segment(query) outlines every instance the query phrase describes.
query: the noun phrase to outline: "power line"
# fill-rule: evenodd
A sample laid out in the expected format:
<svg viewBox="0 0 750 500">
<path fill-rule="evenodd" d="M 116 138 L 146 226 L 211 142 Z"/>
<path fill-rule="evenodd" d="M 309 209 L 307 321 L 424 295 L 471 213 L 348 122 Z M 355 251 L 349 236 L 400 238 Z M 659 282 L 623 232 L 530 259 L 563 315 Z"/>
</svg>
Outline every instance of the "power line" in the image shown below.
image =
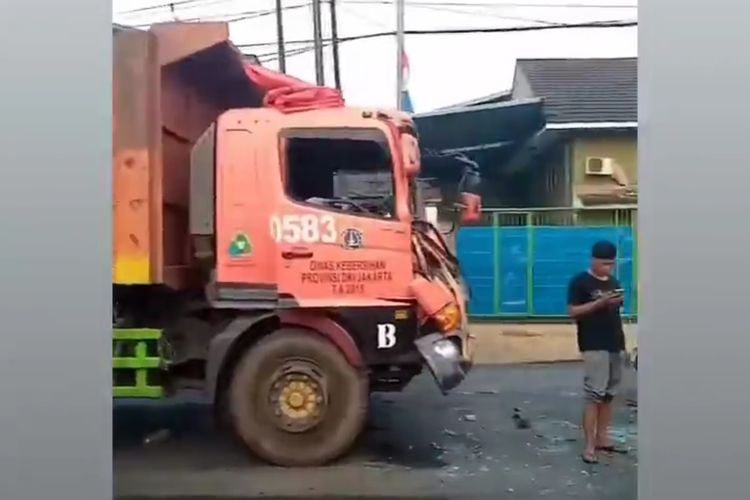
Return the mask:
<svg viewBox="0 0 750 500">
<path fill-rule="evenodd" d="M 637 5 L 629 4 L 583 4 L 579 3 L 563 4 L 539 3 L 522 3 L 518 2 L 512 3 L 504 2 L 500 4 L 496 3 L 478 2 L 441 2 L 419 1 L 406 0 L 406 5 L 422 5 L 441 6 L 462 7 L 469 6 L 503 8 L 585 8 L 608 9 L 622 9 L 637 8 Z M 154 10 L 166 9 L 166 8 L 190 6 L 192 9 L 195 4 L 204 4 L 202 6 L 227 2 L 232 0 L 179 0 L 175 1 L 118 12 L 117 15 L 123 15 Z M 394 0 L 342 0 L 343 3 L 354 4 L 368 4 L 381 5 L 392 4 Z"/>
<path fill-rule="evenodd" d="M 589 29 L 624 28 L 637 26 L 637 21 L 601 21 L 581 23 L 575 23 L 548 25 L 524 26 L 496 28 L 437 29 L 433 30 L 404 30 L 405 35 L 462 34 L 477 34 L 543 31 L 565 29 Z M 338 38 L 339 43 L 361 40 L 395 36 L 396 31 L 384 31 L 355 36 Z M 298 55 L 313 50 L 313 40 L 294 40 L 285 43 L 300 44 L 307 44 L 307 46 L 296 48 L 286 52 L 286 57 Z M 271 62 L 277 59 L 277 52 L 269 52 L 257 56 L 265 62 Z M 273 43 L 254 43 L 250 44 L 238 44 L 237 48 L 248 48 L 275 45 Z M 331 43 L 331 39 L 323 39 L 324 47 Z"/>
<path fill-rule="evenodd" d="M 435 6 L 468 7 L 515 8 L 548 8 L 571 9 L 637 9 L 638 6 L 633 4 L 595 4 L 573 3 L 565 4 L 543 3 L 522 3 L 516 2 L 512 3 L 508 2 L 497 3 L 477 2 L 439 2 L 421 1 L 405 0 L 406 6 L 426 5 Z M 395 2 L 392 0 L 342 0 L 346 3 L 352 5 L 360 4 L 365 5 L 390 5 Z"/>
<path fill-rule="evenodd" d="M 211 21 L 232 23 L 250 19 L 254 19 L 268 16 L 276 13 L 276 9 L 266 9 L 268 10 L 247 11 L 230 13 L 216 14 L 179 19 L 179 22 L 190 22 Z M 310 3 L 306 3 L 283 7 L 282 10 L 293 10 L 308 7 Z M 156 22 L 148 22 L 129 26 L 137 28 L 148 27 Z M 227 17 L 229 16 L 236 16 L 234 17 Z"/>
<path fill-rule="evenodd" d="M 342 5 L 342 9 L 346 12 L 352 15 L 369 24 L 382 28 L 386 28 L 386 24 L 380 21 L 374 19 L 369 16 L 356 11 L 348 5 Z"/>
<path fill-rule="evenodd" d="M 130 14 L 170 8 L 193 4 L 200 4 L 209 5 L 227 2 L 228 0 L 179 0 L 177 1 L 161 4 L 142 7 L 125 11 L 118 12 L 117 15 L 126 15 Z"/>
<path fill-rule="evenodd" d="M 554 25 L 561 24 L 545 20 L 534 19 L 522 17 L 502 15 L 495 13 L 489 13 L 485 11 L 470 11 L 439 6 L 417 3 L 418 4 L 412 3 L 406 6 L 442 12 L 454 13 L 474 16 L 491 17 L 501 19 L 526 22 L 531 22 L 541 24 Z"/>
<path fill-rule="evenodd" d="M 601 21 L 575 23 L 565 23 L 549 25 L 483 28 L 425 29 L 412 29 L 403 31 L 406 35 L 467 34 L 498 33 L 533 31 L 565 29 L 614 28 L 637 26 L 637 21 L 623 20 Z M 338 38 L 339 42 L 361 40 L 386 37 L 395 35 L 396 31 L 383 31 L 360 35 Z M 258 43 L 238 44 L 237 47 L 244 48 L 272 45 L 276 42 L 265 43 Z M 304 44 L 314 43 L 313 40 L 293 40 L 285 43 Z M 327 42 L 331 39 L 323 39 Z"/>
<path fill-rule="evenodd" d="M 473 16 L 491 17 L 499 19 L 528 22 L 532 22 L 540 24 L 558 24 L 558 23 L 542 20 L 521 17 L 509 16 L 494 13 L 490 13 L 483 11 L 471 11 L 439 7 L 440 6 L 419 3 L 415 4 L 406 2 L 406 6 L 409 7 L 423 8 L 429 10 L 463 14 Z M 381 22 L 375 20 L 356 11 L 349 6 L 345 6 L 345 11 L 358 18 L 370 24 L 383 28 L 385 25 Z M 351 4 L 360 2 L 348 2 Z"/>
</svg>

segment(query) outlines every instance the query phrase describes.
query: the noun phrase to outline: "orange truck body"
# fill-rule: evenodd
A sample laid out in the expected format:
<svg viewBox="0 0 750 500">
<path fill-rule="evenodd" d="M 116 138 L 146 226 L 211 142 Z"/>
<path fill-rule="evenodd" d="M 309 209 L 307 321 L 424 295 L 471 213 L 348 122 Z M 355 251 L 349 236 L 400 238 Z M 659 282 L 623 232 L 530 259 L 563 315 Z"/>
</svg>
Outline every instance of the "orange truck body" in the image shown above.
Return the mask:
<svg viewBox="0 0 750 500">
<path fill-rule="evenodd" d="M 444 393 L 461 382 L 472 363 L 471 340 L 467 327 L 466 302 L 456 260 L 435 228 L 419 218 L 415 187 L 420 164 L 418 139 L 411 117 L 400 112 L 330 106 L 289 111 L 266 105 L 269 92 L 251 81 L 245 57 L 231 44 L 226 23 L 168 23 L 144 31 L 114 26 L 113 107 L 113 290 L 116 397 L 157 397 L 170 393 L 187 380 L 200 384 L 208 401 L 225 413 L 250 449 L 269 461 L 284 465 L 323 463 L 343 454 L 363 425 L 361 408 L 370 390 L 399 390 L 426 365 Z M 360 173 L 354 165 L 387 175 L 387 193 L 360 199 L 341 195 Z M 243 394 L 269 391 L 269 396 L 248 407 Z M 336 398 L 329 401 L 326 387 L 339 387 Z M 131 370 L 134 387 L 120 387 Z M 470 208 L 477 209 L 479 200 L 467 193 Z M 259 414 L 256 406 L 269 404 L 273 411 Z M 325 413 L 318 407 L 331 404 Z"/>
<path fill-rule="evenodd" d="M 155 26 L 149 31 L 116 28 L 114 39 L 113 92 L 113 186 L 114 209 L 113 284 L 146 284 L 163 283 L 179 289 L 190 284 L 189 221 L 189 169 L 191 149 L 197 139 L 221 113 L 233 107 L 261 106 L 261 96 L 250 86 L 230 42 L 227 23 L 210 23 L 190 24 L 173 23 Z"/>
</svg>

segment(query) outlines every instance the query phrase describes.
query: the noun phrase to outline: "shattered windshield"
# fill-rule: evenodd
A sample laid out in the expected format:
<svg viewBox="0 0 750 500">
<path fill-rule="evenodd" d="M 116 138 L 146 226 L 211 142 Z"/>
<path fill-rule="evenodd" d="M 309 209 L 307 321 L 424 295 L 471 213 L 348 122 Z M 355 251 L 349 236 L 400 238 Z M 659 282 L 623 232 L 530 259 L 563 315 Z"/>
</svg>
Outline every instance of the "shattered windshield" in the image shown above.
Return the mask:
<svg viewBox="0 0 750 500">
<path fill-rule="evenodd" d="M 332 134 L 320 130 L 314 135 L 308 133 L 304 136 L 291 135 L 286 141 L 286 187 L 288 195 L 294 200 L 325 206 L 332 209 L 389 218 L 395 217 L 395 191 L 392 155 L 385 135 L 377 129 L 340 131 Z"/>
</svg>

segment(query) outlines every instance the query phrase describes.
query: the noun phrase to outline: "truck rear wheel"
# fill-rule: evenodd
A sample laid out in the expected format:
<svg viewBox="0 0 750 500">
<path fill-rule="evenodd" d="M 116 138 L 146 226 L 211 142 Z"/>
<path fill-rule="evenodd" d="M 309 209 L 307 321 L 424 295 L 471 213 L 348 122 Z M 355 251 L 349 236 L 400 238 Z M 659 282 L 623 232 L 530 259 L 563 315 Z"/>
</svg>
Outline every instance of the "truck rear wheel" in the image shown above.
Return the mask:
<svg viewBox="0 0 750 500">
<path fill-rule="evenodd" d="M 285 328 L 265 337 L 247 351 L 235 369 L 229 390 L 229 409 L 235 431 L 248 447 L 261 458 L 276 465 L 289 466 L 304 466 L 321 465 L 339 457 L 348 451 L 364 427 L 369 399 L 367 378 L 350 365 L 337 348 L 321 336 L 311 331 Z"/>
</svg>

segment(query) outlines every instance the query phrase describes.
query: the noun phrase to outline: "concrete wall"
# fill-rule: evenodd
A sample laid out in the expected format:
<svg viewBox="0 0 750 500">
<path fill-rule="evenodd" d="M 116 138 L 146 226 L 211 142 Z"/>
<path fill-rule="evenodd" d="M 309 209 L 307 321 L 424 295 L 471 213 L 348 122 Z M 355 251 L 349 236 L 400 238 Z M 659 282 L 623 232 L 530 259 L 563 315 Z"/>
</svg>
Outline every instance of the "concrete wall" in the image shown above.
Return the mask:
<svg viewBox="0 0 750 500">
<path fill-rule="evenodd" d="M 612 177 L 585 175 L 586 157 L 605 157 L 612 158 L 622 168 L 630 184 L 637 184 L 638 177 L 637 166 L 637 137 L 633 134 L 608 137 L 586 137 L 574 139 L 571 143 L 572 201 L 576 200 L 576 193 L 588 188 L 605 188 L 614 189 L 617 185 Z M 578 223 L 595 225 L 604 224 L 608 225 L 615 223 L 612 219 L 612 214 L 604 212 L 589 212 L 579 216 Z M 630 222 L 620 220 L 619 224 L 626 224 Z"/>
<path fill-rule="evenodd" d="M 571 202 L 570 184 L 571 178 L 568 169 L 568 162 L 570 150 L 566 144 L 558 144 L 543 157 L 537 160 L 539 164 L 530 166 L 527 171 L 529 189 L 527 202 L 527 206 L 540 207 L 562 207 L 569 206 Z"/>
<path fill-rule="evenodd" d="M 606 157 L 613 158 L 624 170 L 631 183 L 637 183 L 637 136 L 618 136 L 616 137 L 602 137 L 580 138 L 574 139 L 572 145 L 572 159 L 573 183 L 575 187 L 585 184 L 611 183 L 610 179 L 594 176 L 586 176 L 585 171 L 586 157 Z"/>
<path fill-rule="evenodd" d="M 530 85 L 528 80 L 523 72 L 516 67 L 514 78 L 512 95 L 513 99 L 520 99 L 537 97 Z"/>
</svg>

